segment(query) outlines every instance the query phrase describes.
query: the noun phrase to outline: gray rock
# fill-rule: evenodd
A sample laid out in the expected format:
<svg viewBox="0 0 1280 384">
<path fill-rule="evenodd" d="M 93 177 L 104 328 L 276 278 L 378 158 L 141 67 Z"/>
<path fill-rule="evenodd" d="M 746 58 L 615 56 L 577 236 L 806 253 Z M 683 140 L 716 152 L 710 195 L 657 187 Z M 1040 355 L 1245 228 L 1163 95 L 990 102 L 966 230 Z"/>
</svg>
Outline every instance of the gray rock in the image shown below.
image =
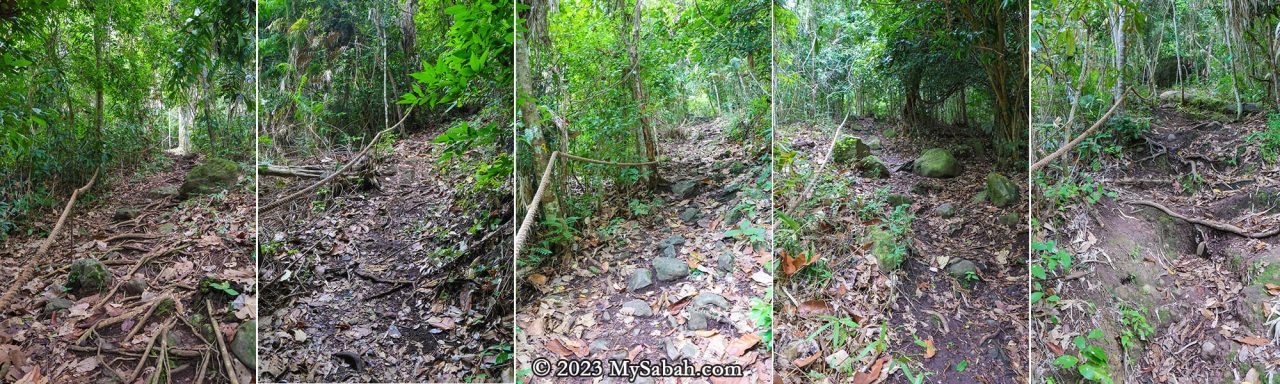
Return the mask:
<svg viewBox="0 0 1280 384">
<path fill-rule="evenodd" d="M 679 255 L 674 247 L 666 247 L 661 249 L 664 257 L 671 258 L 675 258 Z"/>
<path fill-rule="evenodd" d="M 123 289 L 126 294 L 131 295 L 141 295 L 145 291 L 148 286 L 148 284 L 145 280 L 141 279 L 133 279 L 123 285 Z"/>
<path fill-rule="evenodd" d="M 1215 358 L 1217 346 L 1211 341 L 1207 340 L 1201 343 L 1201 353 L 1203 357 L 1208 358 Z"/>
<path fill-rule="evenodd" d="M 1003 208 L 1010 206 L 1016 203 L 1020 200 L 1020 194 L 1017 185 L 1003 175 L 995 172 L 992 172 L 987 175 L 985 193 L 993 205 Z"/>
<path fill-rule="evenodd" d="M 59 297 L 55 297 L 47 301 L 44 307 L 44 314 L 50 314 L 62 310 L 68 310 L 75 303 L 68 299 Z"/>
<path fill-rule="evenodd" d="M 734 271 L 734 263 L 735 261 L 733 253 L 728 251 L 724 251 L 717 259 L 717 269 L 723 272 L 728 273 Z"/>
<path fill-rule="evenodd" d="M 636 299 L 622 304 L 622 308 L 631 308 L 633 311 L 633 315 L 639 317 L 644 317 L 651 316 L 653 313 L 651 308 L 648 303 L 642 300 Z"/>
<path fill-rule="evenodd" d="M 671 185 L 671 191 L 677 198 L 685 199 L 696 196 L 699 185 L 698 180 L 692 179 L 685 180 L 679 181 Z"/>
<path fill-rule="evenodd" d="M 251 370 L 256 369 L 256 360 L 257 356 L 256 341 L 256 332 L 257 326 L 255 320 L 249 320 L 237 327 L 235 335 L 229 346 L 233 355 L 234 355 Z"/>
<path fill-rule="evenodd" d="M 695 222 L 702 217 L 701 212 L 695 207 L 688 207 L 682 212 L 680 216 L 681 220 L 687 223 L 691 223 Z"/>
<path fill-rule="evenodd" d="M 910 205 L 915 201 L 910 196 L 903 194 L 889 194 L 886 200 L 890 207 L 896 207 L 900 205 Z"/>
<path fill-rule="evenodd" d="M 659 242 L 658 246 L 659 248 L 674 247 L 674 246 L 684 244 L 685 240 L 682 236 L 678 235 L 673 235 Z"/>
<path fill-rule="evenodd" d="M 672 257 L 657 257 L 652 262 L 657 280 L 666 282 L 676 280 L 685 277 L 689 274 L 688 264 L 682 260 Z"/>
<path fill-rule="evenodd" d="M 738 184 L 728 184 L 721 188 L 720 195 L 722 199 L 728 199 L 734 197 L 742 188 L 742 186 Z"/>
<path fill-rule="evenodd" d="M 589 353 L 594 355 L 608 350 L 608 340 L 604 338 L 599 338 L 589 343 Z"/>
<path fill-rule="evenodd" d="M 141 210 L 137 208 L 123 207 L 115 210 L 112 218 L 116 221 L 124 221 L 133 219 L 139 216 L 141 212 Z"/>
<path fill-rule="evenodd" d="M 193 168 L 187 173 L 184 181 L 179 190 L 179 197 L 184 199 L 196 194 L 213 194 L 230 188 L 234 186 L 239 176 L 239 168 L 234 162 L 219 158 L 209 158 L 204 163 Z"/>
<path fill-rule="evenodd" d="M 652 282 L 651 272 L 646 268 L 638 269 L 632 272 L 627 281 L 627 290 L 630 292 L 634 292 L 650 286 Z"/>
<path fill-rule="evenodd" d="M 88 258 L 76 260 L 70 267 L 67 286 L 82 296 L 89 294 L 105 291 L 110 286 L 114 279 L 112 273 L 99 260 Z"/>
<path fill-rule="evenodd" d="M 708 328 L 707 315 L 700 311 L 689 311 L 685 329 L 692 331 L 704 330 Z"/>
<path fill-rule="evenodd" d="M 702 292 L 695 296 L 691 303 L 696 308 L 704 308 L 713 304 L 723 310 L 728 310 L 731 304 L 722 296 L 718 294 L 709 292 Z"/>
<path fill-rule="evenodd" d="M 947 268 L 948 274 L 957 279 L 963 281 L 971 273 L 976 274 L 980 272 L 976 264 L 971 261 L 963 259 L 958 259 L 950 264 Z"/>
<path fill-rule="evenodd" d="M 880 138 L 873 137 L 866 140 L 867 146 L 872 150 L 878 150 L 882 148 L 882 144 Z"/>
<path fill-rule="evenodd" d="M 956 208 L 950 203 L 944 203 L 934 208 L 933 212 L 940 217 L 945 218 L 949 218 L 953 217 L 956 213 Z"/>
<path fill-rule="evenodd" d="M 147 197 L 154 199 L 161 199 L 176 196 L 178 195 L 178 190 L 175 186 L 169 185 L 165 185 L 148 190 Z"/>
<path fill-rule="evenodd" d="M 680 357 L 685 358 L 691 359 L 695 358 L 699 355 L 699 351 L 697 347 L 690 342 L 686 342 L 680 349 Z"/>
</svg>

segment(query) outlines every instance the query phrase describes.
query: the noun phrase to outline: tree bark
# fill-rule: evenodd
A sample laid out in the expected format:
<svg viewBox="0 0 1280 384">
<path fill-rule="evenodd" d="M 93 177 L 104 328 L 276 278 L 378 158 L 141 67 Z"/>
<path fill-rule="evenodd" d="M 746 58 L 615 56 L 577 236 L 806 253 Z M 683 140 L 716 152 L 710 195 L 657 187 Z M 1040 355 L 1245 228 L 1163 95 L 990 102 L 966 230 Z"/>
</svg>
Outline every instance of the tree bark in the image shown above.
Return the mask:
<svg viewBox="0 0 1280 384">
<path fill-rule="evenodd" d="M 647 111 L 647 97 L 644 91 L 642 79 L 640 75 L 641 70 L 639 52 L 637 47 L 640 42 L 640 29 L 642 22 L 643 0 L 635 0 L 631 23 L 631 39 L 627 40 L 627 48 L 631 69 L 632 94 L 636 101 L 644 152 L 644 161 L 653 161 L 657 159 L 656 140 Z M 647 179 L 647 183 L 650 188 L 656 188 L 659 180 L 657 165 L 649 165 L 650 172 Z"/>
</svg>

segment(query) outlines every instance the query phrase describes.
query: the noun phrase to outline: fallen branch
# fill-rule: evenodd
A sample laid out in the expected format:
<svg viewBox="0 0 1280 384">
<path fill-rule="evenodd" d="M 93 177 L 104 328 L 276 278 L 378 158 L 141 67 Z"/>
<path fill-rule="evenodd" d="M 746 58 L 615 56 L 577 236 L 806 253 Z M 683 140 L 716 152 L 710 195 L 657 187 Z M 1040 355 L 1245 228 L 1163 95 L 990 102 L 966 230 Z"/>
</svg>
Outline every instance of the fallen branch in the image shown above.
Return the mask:
<svg viewBox="0 0 1280 384">
<path fill-rule="evenodd" d="M 169 296 L 165 296 L 156 299 L 150 304 L 148 309 L 142 317 L 126 335 L 125 334 L 124 340 L 129 340 L 141 330 L 143 329 L 146 323 L 150 319 L 156 308 Z"/>
<path fill-rule="evenodd" d="M 819 178 L 830 161 L 834 148 L 839 140 L 841 130 L 849 118 L 850 112 L 845 117 L 837 128 L 828 147 L 823 161 L 819 166 L 818 170 L 810 175 L 810 179 L 802 193 L 791 200 L 789 206 L 790 209 L 794 210 L 799 202 L 806 200 L 812 192 L 815 184 L 814 179 Z"/>
<path fill-rule="evenodd" d="M 351 160 L 326 177 L 300 190 L 279 199 L 259 209 L 259 215 L 269 212 L 279 207 L 284 204 L 307 194 L 315 189 L 332 181 L 363 160 L 368 153 L 378 142 L 382 135 L 395 129 L 404 123 L 413 110 L 412 106 L 396 124 L 377 133 L 373 137 Z"/>
<path fill-rule="evenodd" d="M 127 234 L 123 234 L 112 236 L 102 241 L 105 243 L 110 243 L 114 241 L 131 239 L 148 240 L 164 237 L 162 235 L 158 235 L 145 233 L 129 233 Z"/>
<path fill-rule="evenodd" d="M 213 327 L 214 335 L 217 341 L 218 349 L 224 368 L 231 384 L 239 384 L 232 362 L 232 358 L 228 352 L 221 330 L 216 319 L 216 315 L 212 311 L 212 307 L 210 302 L 207 298 L 205 301 L 210 321 Z"/>
<path fill-rule="evenodd" d="M 1033 174 L 1040 169 L 1044 167 L 1057 158 L 1065 154 L 1070 150 L 1088 137 L 1108 120 L 1119 108 L 1129 93 L 1126 92 L 1121 95 L 1120 99 L 1116 101 L 1108 111 L 1102 116 L 1090 127 L 1077 137 L 1047 156 L 1032 164 L 1028 173 Z"/>
<path fill-rule="evenodd" d="M 99 167 L 86 185 L 73 191 L 73 193 L 64 208 L 58 220 L 49 235 L 37 250 L 37 252 L 28 259 L 23 269 L 2 296 L 0 296 L 0 313 L 9 307 L 13 298 L 21 288 L 31 279 L 35 269 L 35 265 L 44 257 L 60 232 L 68 216 L 78 197 L 92 187 L 96 180 L 100 171 Z"/>
<path fill-rule="evenodd" d="M 1158 209 L 1170 216 L 1193 224 L 1197 224 L 1205 226 L 1221 231 L 1232 233 L 1243 237 L 1257 239 L 1267 238 L 1280 234 L 1280 227 L 1265 232 L 1255 233 L 1251 233 L 1239 227 L 1229 224 L 1189 217 L 1179 214 L 1160 204 L 1155 202 L 1144 200 L 1132 200 L 1125 203 L 1136 205 L 1144 205 Z"/>
</svg>

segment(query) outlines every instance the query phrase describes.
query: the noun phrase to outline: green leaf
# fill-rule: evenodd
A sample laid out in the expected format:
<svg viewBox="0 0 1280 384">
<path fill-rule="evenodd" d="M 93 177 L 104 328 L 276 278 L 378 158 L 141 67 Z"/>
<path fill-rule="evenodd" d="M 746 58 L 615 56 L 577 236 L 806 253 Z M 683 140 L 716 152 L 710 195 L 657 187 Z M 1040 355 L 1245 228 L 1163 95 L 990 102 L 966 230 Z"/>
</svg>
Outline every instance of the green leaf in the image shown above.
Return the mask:
<svg viewBox="0 0 1280 384">
<path fill-rule="evenodd" d="M 1079 366 L 1078 371 L 1085 379 L 1097 382 L 1109 382 L 1110 380 L 1104 367 L 1094 364 L 1084 364 Z"/>
<path fill-rule="evenodd" d="M 1060 368 L 1064 369 L 1068 369 L 1074 367 L 1078 362 L 1078 358 L 1074 356 L 1070 355 L 1064 355 L 1059 357 L 1055 360 L 1054 364 Z"/>
<path fill-rule="evenodd" d="M 954 366 L 955 371 L 958 372 L 962 372 L 966 370 L 968 364 L 967 360 L 962 360 Z"/>
</svg>

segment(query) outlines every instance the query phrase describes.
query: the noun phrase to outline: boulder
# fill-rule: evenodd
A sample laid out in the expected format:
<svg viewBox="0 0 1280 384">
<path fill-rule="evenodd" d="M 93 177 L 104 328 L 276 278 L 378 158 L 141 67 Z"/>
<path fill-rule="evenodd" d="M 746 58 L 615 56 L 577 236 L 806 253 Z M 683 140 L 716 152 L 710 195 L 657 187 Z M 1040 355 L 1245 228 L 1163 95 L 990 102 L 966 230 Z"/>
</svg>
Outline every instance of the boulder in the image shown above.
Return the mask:
<svg viewBox="0 0 1280 384">
<path fill-rule="evenodd" d="M 634 292 L 650 286 L 652 283 L 651 272 L 646 268 L 642 268 L 636 270 L 631 273 L 627 280 L 627 290 L 630 292 Z"/>
<path fill-rule="evenodd" d="M 949 275 L 958 280 L 965 280 L 970 273 L 975 274 L 979 273 L 979 269 L 975 263 L 971 261 L 963 259 L 958 259 L 950 264 L 946 269 Z"/>
<path fill-rule="evenodd" d="M 148 286 L 148 284 L 145 280 L 141 279 L 132 279 L 124 284 L 122 288 L 126 294 L 131 295 L 141 295 L 145 291 Z"/>
<path fill-rule="evenodd" d="M 992 204 L 1002 208 L 1010 206 L 1017 203 L 1020 199 L 1019 186 L 1003 175 L 995 172 L 987 174 L 985 195 Z"/>
<path fill-rule="evenodd" d="M 896 207 L 902 205 L 909 205 L 913 204 L 914 200 L 909 196 L 905 194 L 889 194 L 886 199 L 886 203 L 891 207 Z"/>
<path fill-rule="evenodd" d="M 689 274 L 688 264 L 679 259 L 670 257 L 657 257 L 652 262 L 657 280 L 666 282 L 676 280 L 685 277 Z"/>
<path fill-rule="evenodd" d="M 961 173 L 960 166 L 951 153 L 943 149 L 937 148 L 933 148 L 925 151 L 913 163 L 914 172 L 921 176 L 935 178 L 948 178 L 957 176 Z"/>
<path fill-rule="evenodd" d="M 635 299 L 622 304 L 622 308 L 627 309 L 627 308 L 631 309 L 634 316 L 643 317 L 651 316 L 653 313 L 649 304 L 643 300 Z"/>
<path fill-rule="evenodd" d="M 139 216 L 141 212 L 141 210 L 137 208 L 126 207 L 122 207 L 115 210 L 112 218 L 116 221 L 122 221 L 131 220 Z"/>
<path fill-rule="evenodd" d="M 58 311 L 68 310 L 75 303 L 67 298 L 55 297 L 47 301 L 42 312 L 46 315 L 54 313 Z"/>
<path fill-rule="evenodd" d="M 865 157 L 858 162 L 858 169 L 861 170 L 863 176 L 869 178 L 881 178 L 888 177 L 890 173 L 886 164 L 876 156 L 871 155 Z"/>
<path fill-rule="evenodd" d="M 238 179 L 239 168 L 235 163 L 229 160 L 218 158 L 210 158 L 202 164 L 195 167 L 188 172 L 184 181 L 179 190 L 179 197 L 185 199 L 198 194 L 210 194 L 219 192 L 233 187 Z"/>
<path fill-rule="evenodd" d="M 953 204 L 949 203 L 943 203 L 933 209 L 933 213 L 938 216 L 944 218 L 949 218 L 953 217 L 956 213 L 956 209 Z"/>
<path fill-rule="evenodd" d="M 255 320 L 248 320 L 237 327 L 235 335 L 229 346 L 233 355 L 251 370 L 256 369 L 256 360 L 257 356 L 256 341 L 256 332 L 257 326 Z"/>
<path fill-rule="evenodd" d="M 855 163 L 870 155 L 870 147 L 859 138 L 855 137 L 848 137 L 838 142 L 833 149 L 832 156 L 832 161 L 838 164 L 846 164 Z"/>
<path fill-rule="evenodd" d="M 110 286 L 113 281 L 114 277 L 104 264 L 95 259 L 87 258 L 75 260 L 70 267 L 67 286 L 81 296 L 106 291 Z"/>
<path fill-rule="evenodd" d="M 874 137 L 866 140 L 867 146 L 872 150 L 878 150 L 882 148 L 882 144 L 880 139 Z"/>
</svg>

